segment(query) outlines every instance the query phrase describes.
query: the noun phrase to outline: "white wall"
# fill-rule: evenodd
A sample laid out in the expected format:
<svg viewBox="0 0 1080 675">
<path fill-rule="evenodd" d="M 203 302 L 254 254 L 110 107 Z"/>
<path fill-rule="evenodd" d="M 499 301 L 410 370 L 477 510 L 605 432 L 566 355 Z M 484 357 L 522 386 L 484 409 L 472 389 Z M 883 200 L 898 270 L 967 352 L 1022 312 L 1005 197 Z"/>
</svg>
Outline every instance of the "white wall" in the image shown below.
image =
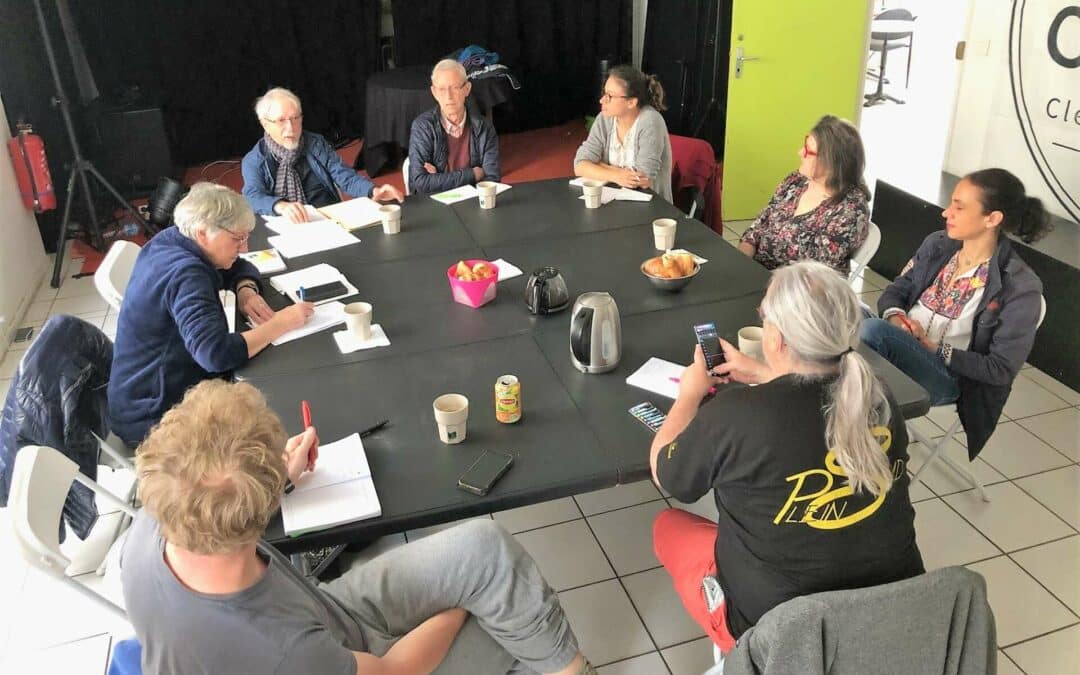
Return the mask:
<svg viewBox="0 0 1080 675">
<path fill-rule="evenodd" d="M 1021 128 L 1013 98 L 1009 62 L 1010 49 L 1009 36 L 1012 3 L 1001 0 L 973 0 L 950 143 L 945 159 L 945 170 L 958 176 L 981 168 L 1000 167 L 1011 171 L 1022 180 L 1029 194 L 1041 198 L 1048 210 L 1068 220 L 1072 219 L 1046 183 L 1030 153 Z M 1059 136 L 1080 139 L 1080 124 L 1070 126 L 1046 118 L 1042 110 L 1044 98 L 1053 95 L 1063 100 L 1072 99 L 1074 109 L 1080 102 L 1080 70 L 1048 66 L 1028 77 L 1025 91 L 1038 91 L 1033 97 L 1042 96 L 1031 105 L 1033 123 Z M 1068 56 L 1075 55 L 1075 45 L 1080 44 L 1080 20 L 1070 19 L 1062 36 L 1063 44 L 1072 46 Z M 1058 168 L 1067 185 L 1080 186 L 1080 155 L 1071 170 Z M 1038 51 L 1045 53 L 1045 31 Z M 1027 4 L 1056 6 L 1053 1 Z"/>
<path fill-rule="evenodd" d="M 6 348 L 45 274 L 48 263 L 34 216 L 22 203 L 12 164 L 7 149 L 7 143 L 11 136 L 3 103 L 0 97 L 0 142 L 3 148 L 0 152 L 0 350 Z"/>
</svg>

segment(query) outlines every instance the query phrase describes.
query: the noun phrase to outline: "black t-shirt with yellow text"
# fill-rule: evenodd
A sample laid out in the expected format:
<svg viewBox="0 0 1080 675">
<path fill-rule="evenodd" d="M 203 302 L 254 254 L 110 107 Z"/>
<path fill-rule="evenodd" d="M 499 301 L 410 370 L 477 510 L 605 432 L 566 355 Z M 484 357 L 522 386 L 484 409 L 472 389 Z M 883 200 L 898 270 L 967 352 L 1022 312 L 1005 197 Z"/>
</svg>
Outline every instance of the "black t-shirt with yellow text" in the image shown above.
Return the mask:
<svg viewBox="0 0 1080 675">
<path fill-rule="evenodd" d="M 915 576 L 925 571 L 915 539 L 914 514 L 908 492 L 906 429 L 897 404 L 889 397 L 892 412 L 890 423 L 872 430 L 889 459 L 895 481 L 878 498 L 868 493 L 854 494 L 832 452 L 826 447 L 824 410 L 834 378 L 809 378 L 787 375 L 755 387 L 729 385 L 704 407 L 678 438 L 660 451 L 656 470 L 661 484 L 677 500 L 691 504 L 713 489 L 719 516 L 715 551 L 718 579 L 725 594 L 729 630 L 737 638 L 772 608 L 792 598 L 817 592 L 872 586 Z"/>
</svg>

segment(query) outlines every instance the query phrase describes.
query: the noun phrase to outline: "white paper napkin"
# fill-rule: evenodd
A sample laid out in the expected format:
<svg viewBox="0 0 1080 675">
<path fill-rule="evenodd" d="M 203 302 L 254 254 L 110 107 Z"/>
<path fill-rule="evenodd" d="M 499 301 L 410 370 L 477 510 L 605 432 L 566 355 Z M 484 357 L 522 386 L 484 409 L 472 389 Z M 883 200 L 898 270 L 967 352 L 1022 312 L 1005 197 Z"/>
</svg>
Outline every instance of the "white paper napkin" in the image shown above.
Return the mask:
<svg viewBox="0 0 1080 675">
<path fill-rule="evenodd" d="M 673 249 L 667 252 L 669 253 L 676 254 L 689 254 L 698 265 L 703 264 L 708 262 L 708 260 L 694 253 L 684 249 Z"/>
<path fill-rule="evenodd" d="M 373 324 L 371 327 L 371 335 L 369 339 L 365 341 L 360 340 L 349 330 L 335 332 L 333 336 L 342 354 L 350 353 L 355 351 L 390 345 L 391 343 L 380 324 Z"/>
<path fill-rule="evenodd" d="M 522 275 L 523 271 L 511 263 L 501 258 L 498 259 L 491 262 L 498 269 L 498 281 L 502 281 Z"/>
</svg>

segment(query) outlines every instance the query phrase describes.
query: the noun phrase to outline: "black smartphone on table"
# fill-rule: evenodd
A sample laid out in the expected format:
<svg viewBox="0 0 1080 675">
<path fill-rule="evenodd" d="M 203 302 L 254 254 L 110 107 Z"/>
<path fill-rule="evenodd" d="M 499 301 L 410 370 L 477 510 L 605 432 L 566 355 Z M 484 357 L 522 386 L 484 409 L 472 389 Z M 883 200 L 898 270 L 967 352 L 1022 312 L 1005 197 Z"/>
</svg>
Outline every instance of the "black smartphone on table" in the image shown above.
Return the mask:
<svg viewBox="0 0 1080 675">
<path fill-rule="evenodd" d="M 705 359 L 707 370 L 711 370 L 725 361 L 723 353 L 719 341 L 719 337 L 715 323 L 711 322 L 695 325 L 694 330 L 695 337 L 702 350 Z"/>
<path fill-rule="evenodd" d="M 348 288 L 340 281 L 335 281 L 330 283 L 309 287 L 304 287 L 303 301 L 315 303 L 320 301 L 342 296 L 348 292 Z M 299 298 L 299 291 L 297 294 Z"/>
<path fill-rule="evenodd" d="M 513 462 L 513 456 L 504 453 L 485 450 L 459 478 L 458 487 L 463 490 L 481 496 L 485 496 L 493 486 L 510 468 Z"/>
</svg>

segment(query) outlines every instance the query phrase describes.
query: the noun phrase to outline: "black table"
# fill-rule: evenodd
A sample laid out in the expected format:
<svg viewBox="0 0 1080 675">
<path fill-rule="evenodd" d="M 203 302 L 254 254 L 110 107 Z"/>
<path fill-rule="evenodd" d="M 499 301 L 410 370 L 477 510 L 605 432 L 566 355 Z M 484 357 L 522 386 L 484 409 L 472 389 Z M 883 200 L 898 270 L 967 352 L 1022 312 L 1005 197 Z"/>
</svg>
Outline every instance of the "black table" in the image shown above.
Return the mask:
<svg viewBox="0 0 1080 675">
<path fill-rule="evenodd" d="M 377 227 L 359 231 L 361 244 L 287 261 L 290 270 L 325 261 L 339 268 L 374 307 L 374 321 L 384 326 L 392 345 L 340 355 L 330 329 L 263 352 L 235 374 L 261 389 L 292 432 L 300 432 L 299 400 L 310 400 L 321 437 L 330 442 L 387 417 L 392 424 L 364 440 L 384 515 L 293 539 L 283 535 L 279 518 L 270 523 L 266 539 L 286 551 L 348 542 L 552 499 L 647 477 L 649 433 L 625 412 L 631 405 L 648 399 L 666 411 L 671 401 L 625 385 L 625 378 L 652 356 L 686 364 L 691 359 L 694 323 L 712 319 L 732 342 L 739 327 L 759 323 L 755 310 L 767 285 L 768 273 L 698 221 L 688 219 L 665 201 L 613 203 L 588 211 L 564 179 L 517 185 L 499 196 L 497 209 L 482 212 L 471 199 L 448 208 L 427 197 L 411 197 L 404 206 L 402 233 L 388 237 Z M 523 299 L 526 277 L 531 269 L 548 263 L 562 269 L 573 299 L 583 291 L 608 290 L 616 298 L 622 318 L 623 352 L 619 368 L 608 374 L 585 375 L 572 368 L 569 351 L 569 311 L 541 318 L 528 314 Z M 678 218 L 677 244 L 710 260 L 682 293 L 668 294 L 654 289 L 640 273 L 640 262 L 653 255 L 651 221 L 658 217 Z M 445 270 L 458 259 L 471 257 L 508 260 L 526 271 L 524 276 L 501 282 L 494 302 L 476 309 L 452 302 Z M 484 448 L 515 454 L 515 468 L 484 498 L 457 490 L 456 479 Z M 469 438 L 457 447 L 438 442 L 430 403 L 438 394 L 455 391 L 470 397 Z M 523 383 L 524 421 L 504 426 L 494 420 L 493 389 L 497 376 L 515 373 Z M 929 408 L 925 391 L 875 355 L 869 355 L 908 417 L 924 414 Z M 265 227 L 258 226 L 251 247 L 265 243 Z M 277 296 L 271 305 L 288 302 Z"/>
<path fill-rule="evenodd" d="M 394 145 L 407 149 L 412 121 L 421 113 L 435 107 L 436 103 L 430 91 L 430 66 L 398 68 L 370 75 L 366 84 L 366 101 L 363 157 L 365 170 L 372 178 L 380 173 L 393 154 Z M 514 90 L 507 77 L 500 76 L 471 80 L 472 89 L 468 100 L 472 111 L 489 116 L 493 107 L 509 100 Z"/>
</svg>

